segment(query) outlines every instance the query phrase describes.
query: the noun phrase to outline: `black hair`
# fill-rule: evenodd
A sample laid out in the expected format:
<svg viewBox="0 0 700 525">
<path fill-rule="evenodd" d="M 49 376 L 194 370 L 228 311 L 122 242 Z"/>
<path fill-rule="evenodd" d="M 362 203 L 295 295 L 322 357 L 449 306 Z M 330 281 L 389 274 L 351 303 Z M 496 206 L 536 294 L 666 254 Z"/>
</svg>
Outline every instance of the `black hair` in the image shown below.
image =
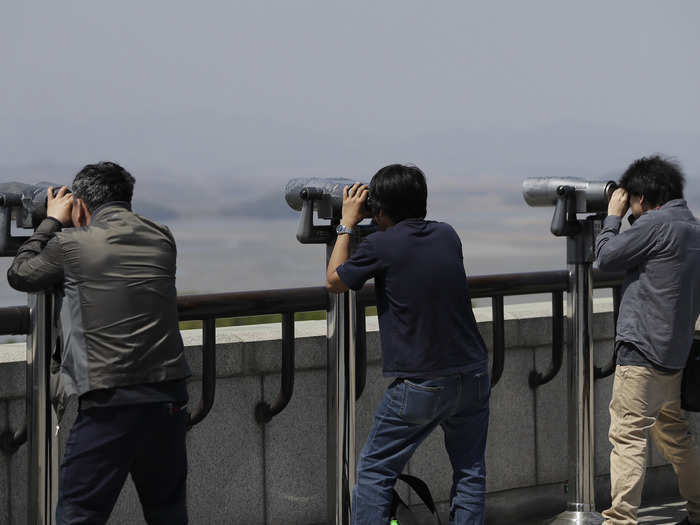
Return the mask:
<svg viewBox="0 0 700 525">
<path fill-rule="evenodd" d="M 135 178 L 121 166 L 113 162 L 100 162 L 95 164 L 88 164 L 80 170 L 73 180 L 72 191 L 75 197 L 82 199 L 88 209 L 91 213 L 107 202 L 120 201 L 131 203 Z"/>
<path fill-rule="evenodd" d="M 671 200 L 683 198 L 683 191 L 685 179 L 680 166 L 676 161 L 658 155 L 636 159 L 627 169 L 620 179 L 620 186 L 627 190 L 631 196 L 643 196 L 646 202 L 652 207 L 660 206 Z"/>
<path fill-rule="evenodd" d="M 378 214 L 380 209 L 384 211 L 393 222 L 397 223 L 408 218 L 425 218 L 427 211 L 427 186 L 425 177 L 422 171 L 417 167 L 398 164 L 394 164 L 383 167 L 372 178 L 369 185 L 369 200 L 368 207 L 374 215 Z"/>
</svg>

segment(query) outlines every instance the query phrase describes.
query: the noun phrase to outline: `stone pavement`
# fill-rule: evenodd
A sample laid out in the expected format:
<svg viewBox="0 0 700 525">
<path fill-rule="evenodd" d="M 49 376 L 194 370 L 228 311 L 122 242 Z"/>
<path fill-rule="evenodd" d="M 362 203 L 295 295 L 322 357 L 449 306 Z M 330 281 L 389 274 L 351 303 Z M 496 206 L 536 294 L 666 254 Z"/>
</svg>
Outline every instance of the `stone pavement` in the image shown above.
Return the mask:
<svg viewBox="0 0 700 525">
<path fill-rule="evenodd" d="M 657 525 L 674 524 L 684 519 L 686 515 L 685 508 L 685 502 L 672 502 L 656 506 L 650 506 L 641 510 L 639 516 L 639 523 L 652 524 Z"/>
<path fill-rule="evenodd" d="M 684 501 L 673 501 L 645 507 L 640 510 L 638 523 L 649 525 L 674 525 L 684 519 L 686 515 Z M 545 525 L 549 520 L 539 521 L 505 522 L 499 523 L 487 521 L 487 525 Z M 429 513 L 425 512 L 418 516 L 419 520 L 419 525 L 436 525 L 430 517 Z M 449 525 L 448 516 L 446 512 L 440 514 L 442 525 Z"/>
</svg>

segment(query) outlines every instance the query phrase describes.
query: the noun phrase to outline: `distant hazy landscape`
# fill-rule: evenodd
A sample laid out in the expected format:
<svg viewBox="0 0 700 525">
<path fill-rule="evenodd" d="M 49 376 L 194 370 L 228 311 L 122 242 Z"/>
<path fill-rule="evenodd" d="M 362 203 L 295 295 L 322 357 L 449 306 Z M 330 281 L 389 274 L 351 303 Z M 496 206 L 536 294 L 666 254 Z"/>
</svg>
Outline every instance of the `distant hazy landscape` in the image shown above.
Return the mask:
<svg viewBox="0 0 700 525">
<path fill-rule="evenodd" d="M 344 151 L 348 144 L 329 135 L 322 138 L 311 132 L 285 130 L 286 143 L 281 137 L 274 146 L 275 155 L 255 163 L 254 142 L 275 142 L 275 126 L 232 121 L 220 124 L 228 130 L 210 128 L 206 148 L 225 150 L 238 129 L 244 129 L 251 147 L 239 149 L 241 163 L 226 168 L 187 167 L 184 161 L 178 169 L 152 168 L 142 162 L 123 162 L 137 178 L 134 210 L 169 224 L 179 245 L 178 288 L 181 294 L 321 285 L 324 274 L 324 248 L 299 244 L 295 238 L 297 214 L 287 207 L 281 191 L 288 178 L 308 176 L 332 176 L 368 181 L 375 170 L 390 161 L 413 162 L 425 169 L 429 184 L 429 218 L 450 222 L 462 237 L 467 272 L 471 275 L 564 268 L 565 240 L 553 238 L 549 232 L 552 209 L 528 208 L 521 196 L 522 179 L 531 176 L 573 176 L 597 179 L 617 179 L 630 160 L 649 152 L 660 151 L 680 158 L 688 175 L 687 198 L 696 213 L 700 210 L 700 157 L 694 136 L 653 135 L 591 126 L 571 122 L 529 131 L 493 130 L 480 133 L 456 129 L 449 133 L 417 135 L 411 141 L 394 142 L 383 140 L 353 145 L 352 151 Z M 62 162 L 0 164 L 0 181 L 36 182 L 43 179 L 67 184 L 82 164 Z M 4 305 L 23 303 L 23 295 L 9 289 L 4 279 L 0 279 L 0 302 Z M 171 122 L 157 141 L 151 141 L 149 148 L 167 148 L 167 130 L 178 128 Z M 50 133 L 61 138 L 61 131 L 44 125 L 39 135 Z M 330 173 L 316 167 L 331 165 L 333 157 L 342 159 Z M 60 143 L 50 148 L 47 154 L 62 158 Z M 141 154 L 138 137 L 132 137 L 133 155 Z M 587 158 L 581 158 L 578 145 L 586 143 Z M 305 160 L 303 152 L 318 152 L 317 158 Z M 410 157 L 410 151 L 420 152 L 420 156 Z M 4 272 L 10 261 L 1 261 Z M 354 149 L 367 149 L 362 155 Z"/>
</svg>

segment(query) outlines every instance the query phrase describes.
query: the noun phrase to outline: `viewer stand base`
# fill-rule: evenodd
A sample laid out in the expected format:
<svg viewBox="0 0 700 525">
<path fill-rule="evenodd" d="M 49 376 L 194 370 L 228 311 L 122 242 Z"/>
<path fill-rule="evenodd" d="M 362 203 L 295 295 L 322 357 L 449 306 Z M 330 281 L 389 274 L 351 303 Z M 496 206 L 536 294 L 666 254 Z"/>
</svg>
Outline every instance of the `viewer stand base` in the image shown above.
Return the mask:
<svg viewBox="0 0 700 525">
<path fill-rule="evenodd" d="M 601 514 L 594 512 L 587 512 L 567 510 L 546 523 L 548 525 L 601 525 L 604 520 Z"/>
</svg>

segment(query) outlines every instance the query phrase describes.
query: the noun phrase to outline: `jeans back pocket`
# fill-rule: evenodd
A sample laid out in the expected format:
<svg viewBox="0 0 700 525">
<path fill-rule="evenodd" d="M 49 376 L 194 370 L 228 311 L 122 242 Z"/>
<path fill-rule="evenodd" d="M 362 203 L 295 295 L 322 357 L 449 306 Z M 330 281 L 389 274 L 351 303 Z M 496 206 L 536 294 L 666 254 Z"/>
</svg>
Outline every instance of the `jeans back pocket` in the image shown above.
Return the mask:
<svg viewBox="0 0 700 525">
<path fill-rule="evenodd" d="M 433 380 L 417 381 L 403 380 L 404 392 L 404 396 L 401 416 L 405 421 L 415 424 L 424 424 L 435 420 L 441 413 L 444 409 L 444 392 L 446 387 Z"/>
<path fill-rule="evenodd" d="M 482 401 L 490 397 L 490 388 L 491 390 L 490 380 L 488 372 L 482 372 L 474 375 L 475 391 L 475 401 Z"/>
</svg>

